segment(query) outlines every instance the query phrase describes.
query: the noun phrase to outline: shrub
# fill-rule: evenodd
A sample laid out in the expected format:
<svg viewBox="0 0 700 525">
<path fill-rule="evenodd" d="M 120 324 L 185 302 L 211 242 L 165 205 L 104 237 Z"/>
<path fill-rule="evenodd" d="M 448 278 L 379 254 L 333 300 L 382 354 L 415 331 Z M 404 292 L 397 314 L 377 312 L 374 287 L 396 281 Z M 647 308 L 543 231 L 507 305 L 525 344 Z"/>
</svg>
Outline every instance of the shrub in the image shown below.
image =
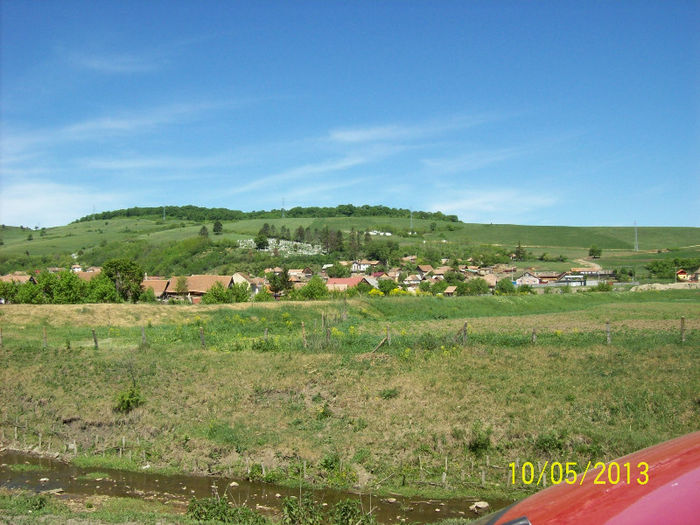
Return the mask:
<svg viewBox="0 0 700 525">
<path fill-rule="evenodd" d="M 497 294 L 510 294 L 515 293 L 515 287 L 512 282 L 509 278 L 504 278 L 497 282 L 495 289 Z"/>
<path fill-rule="evenodd" d="M 193 497 L 188 504 L 187 512 L 187 516 L 198 521 L 216 521 L 226 523 L 234 523 L 242 525 L 263 525 L 269 523 L 267 519 L 253 510 L 243 506 L 231 506 L 225 499 L 215 498 L 204 498 L 198 499 Z"/>
<path fill-rule="evenodd" d="M 304 494 L 298 499 L 294 497 L 288 497 L 283 499 L 282 504 L 282 510 L 283 514 L 282 521 L 283 525 L 320 525 L 323 521 L 323 514 L 321 505 L 313 501 L 310 495 Z"/>
<path fill-rule="evenodd" d="M 374 515 L 364 512 L 359 501 L 355 500 L 347 499 L 342 500 L 335 504 L 331 513 L 331 522 L 335 525 L 373 525 L 377 523 Z"/>
<path fill-rule="evenodd" d="M 262 352 L 268 352 L 275 351 L 279 348 L 274 338 L 268 337 L 270 338 L 260 338 L 254 339 L 251 346 L 252 350 Z"/>
<path fill-rule="evenodd" d="M 136 408 L 144 403 L 143 397 L 134 381 L 128 390 L 122 392 L 117 395 L 116 404 L 114 408 L 115 412 L 127 413 Z"/>
<path fill-rule="evenodd" d="M 471 437 L 468 444 L 468 449 L 477 456 L 481 456 L 491 448 L 491 439 L 492 429 L 491 427 L 483 428 L 481 421 L 476 421 L 472 427 Z"/>
</svg>

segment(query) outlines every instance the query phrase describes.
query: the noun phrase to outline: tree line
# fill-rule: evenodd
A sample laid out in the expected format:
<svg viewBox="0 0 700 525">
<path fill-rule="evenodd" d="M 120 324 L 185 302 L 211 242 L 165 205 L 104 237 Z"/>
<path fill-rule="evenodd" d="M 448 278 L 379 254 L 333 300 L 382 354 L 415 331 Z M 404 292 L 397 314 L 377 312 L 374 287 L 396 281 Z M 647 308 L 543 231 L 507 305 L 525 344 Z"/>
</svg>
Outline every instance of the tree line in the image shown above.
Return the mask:
<svg viewBox="0 0 700 525">
<path fill-rule="evenodd" d="M 184 206 L 134 207 L 103 212 L 87 215 L 74 222 L 82 222 L 96 220 L 107 220 L 119 217 L 165 216 L 182 220 L 201 221 L 259 219 L 298 218 L 358 217 L 369 217 L 380 216 L 404 218 L 409 218 L 412 210 L 401 208 L 395 208 L 379 205 L 373 206 L 367 205 L 355 206 L 351 204 L 344 204 L 333 207 L 294 207 L 288 210 L 279 209 L 254 211 L 246 212 L 224 208 L 209 208 L 190 205 Z M 440 212 L 412 211 L 414 218 L 454 222 L 459 222 L 457 215 L 447 215 Z"/>
</svg>

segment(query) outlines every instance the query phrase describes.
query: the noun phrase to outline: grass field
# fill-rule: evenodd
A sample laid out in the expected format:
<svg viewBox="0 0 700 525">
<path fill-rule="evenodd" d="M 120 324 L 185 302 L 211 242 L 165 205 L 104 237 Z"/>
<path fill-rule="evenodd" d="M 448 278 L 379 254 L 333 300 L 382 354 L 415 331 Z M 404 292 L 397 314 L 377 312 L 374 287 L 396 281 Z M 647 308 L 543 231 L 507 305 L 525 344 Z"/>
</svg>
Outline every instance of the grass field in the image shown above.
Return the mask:
<svg viewBox="0 0 700 525">
<path fill-rule="evenodd" d="M 61 450 L 74 441 L 80 451 L 74 461 L 87 465 L 138 470 L 147 461 L 155 470 L 261 476 L 270 482 L 297 483 L 306 462 L 306 484 L 419 494 L 523 497 L 532 488 L 508 485 L 506 468 L 510 461 L 604 461 L 697 429 L 700 411 L 700 293 L 695 291 L 463 298 L 388 298 L 322 302 L 216 306 L 102 305 L 31 306 L 7 305 L 0 310 L 4 346 L 0 355 L 0 428 L 5 446 L 36 447 L 41 433 L 43 449 Z M 127 413 L 115 412 L 118 397 L 135 384 L 144 404 Z M 680 343 L 679 317 L 686 316 L 686 342 Z M 606 344 L 605 322 L 611 320 L 611 345 Z M 392 341 L 373 351 L 389 329 Z M 127 444 L 123 456 L 117 455 L 123 437 Z M 481 487 L 481 469 L 485 469 L 486 485 Z M 100 346 L 94 349 L 93 328 Z M 141 345 L 142 327 L 148 343 Z M 457 333 L 467 322 L 467 334 Z"/>
</svg>

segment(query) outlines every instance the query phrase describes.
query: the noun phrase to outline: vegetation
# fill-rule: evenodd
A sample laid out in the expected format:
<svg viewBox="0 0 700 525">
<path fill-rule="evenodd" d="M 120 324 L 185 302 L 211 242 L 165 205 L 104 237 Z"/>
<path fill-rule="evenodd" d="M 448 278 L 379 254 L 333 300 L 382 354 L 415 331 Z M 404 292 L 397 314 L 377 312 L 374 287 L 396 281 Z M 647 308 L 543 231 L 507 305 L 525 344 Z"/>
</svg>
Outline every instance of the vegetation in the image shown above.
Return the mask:
<svg viewBox="0 0 700 525">
<path fill-rule="evenodd" d="M 75 439 L 80 453 L 74 461 L 88 461 L 96 469 L 111 467 L 141 469 L 142 459 L 156 470 L 230 472 L 241 477 L 260 469 L 259 476 L 297 485 L 306 462 L 304 484 L 451 495 L 473 495 L 483 466 L 487 473 L 487 488 L 477 490 L 480 497 L 495 493 L 518 498 L 526 487 L 507 487 L 502 472 L 485 466 L 487 454 L 492 466 L 527 460 L 603 461 L 696 429 L 700 367 L 695 350 L 700 342 L 700 293 L 682 292 L 606 293 L 472 297 L 380 297 L 317 302 L 178 307 L 154 305 L 8 305 L 2 311 L 4 349 L 0 361 L 6 379 L 0 383 L 3 410 L 0 427 L 10 437 L 16 425 L 26 430 L 21 440 L 35 448 L 41 433 L 44 447 L 60 448 L 63 434 Z M 135 380 L 139 396 L 127 392 L 124 398 L 148 400 L 128 411 L 114 411 L 116 395 Z M 686 343 L 680 344 L 679 316 L 686 315 Z M 611 345 L 606 345 L 605 324 L 609 318 L 613 327 Z M 391 342 L 373 351 L 390 326 Z M 136 351 L 143 328 L 149 344 Z M 129 456 L 117 456 L 124 436 Z M 47 349 L 42 350 L 43 328 L 47 327 Z M 100 341 L 99 349 L 93 348 L 92 328 Z M 447 456 L 447 488 L 441 482 Z M 206 350 L 200 346 L 200 327 L 206 338 Z M 531 343 L 532 328 L 537 328 L 537 343 Z"/>
</svg>

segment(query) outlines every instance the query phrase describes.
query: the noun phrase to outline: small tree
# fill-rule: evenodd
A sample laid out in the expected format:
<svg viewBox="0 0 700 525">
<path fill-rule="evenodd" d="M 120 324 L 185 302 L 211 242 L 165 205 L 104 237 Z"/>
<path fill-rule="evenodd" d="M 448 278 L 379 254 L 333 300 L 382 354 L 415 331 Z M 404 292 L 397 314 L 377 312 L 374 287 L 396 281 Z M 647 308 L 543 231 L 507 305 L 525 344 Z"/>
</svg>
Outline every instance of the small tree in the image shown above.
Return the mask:
<svg viewBox="0 0 700 525">
<path fill-rule="evenodd" d="M 218 220 L 214 223 L 213 227 L 213 231 L 215 235 L 219 235 L 222 234 L 223 230 L 223 226 L 221 222 Z"/>
<path fill-rule="evenodd" d="M 206 226 L 202 226 L 199 232 L 199 235 L 202 237 L 208 237 L 208 228 L 207 230 Z"/>
<path fill-rule="evenodd" d="M 602 254 L 602 249 L 597 247 L 596 245 L 592 245 L 589 250 L 589 256 L 595 259 L 596 258 L 600 258 Z"/>
<path fill-rule="evenodd" d="M 303 287 L 299 290 L 299 294 L 305 299 L 314 300 L 322 299 L 328 295 L 328 290 L 324 281 L 318 276 L 313 276 L 309 282 Z"/>
<path fill-rule="evenodd" d="M 510 294 L 515 293 L 516 289 L 512 282 L 509 278 L 504 278 L 497 282 L 495 289 L 496 294 Z"/>
<path fill-rule="evenodd" d="M 248 285 L 245 283 L 240 283 L 236 284 L 233 284 L 229 290 L 231 294 L 231 297 L 234 302 L 245 302 L 249 301 L 250 297 L 250 291 Z"/>
<path fill-rule="evenodd" d="M 103 273 L 112 280 L 119 295 L 125 300 L 131 300 L 135 302 L 141 294 L 141 283 L 143 279 L 144 272 L 140 265 L 128 259 L 112 259 L 103 264 Z"/>
<path fill-rule="evenodd" d="M 258 250 L 263 250 L 268 248 L 269 244 L 267 236 L 263 233 L 259 233 L 254 239 L 254 242 Z"/>
<path fill-rule="evenodd" d="M 514 252 L 516 261 L 522 261 L 524 260 L 526 256 L 526 252 L 524 248 L 522 246 L 520 240 Z"/>
<path fill-rule="evenodd" d="M 221 283 L 215 282 L 211 287 L 202 297 L 202 304 L 212 304 L 227 303 L 231 302 L 231 295 L 228 289 L 224 287 Z"/>
<path fill-rule="evenodd" d="M 392 280 L 388 279 L 380 279 L 378 283 L 378 287 L 386 296 L 394 289 L 399 286 Z"/>
<path fill-rule="evenodd" d="M 188 285 L 188 281 L 187 277 L 183 276 L 177 277 L 175 289 L 176 293 L 183 295 L 188 293 L 189 289 Z"/>
<path fill-rule="evenodd" d="M 279 274 L 271 274 L 268 278 L 270 289 L 274 294 L 280 293 L 289 289 L 292 287 L 292 283 L 289 281 L 288 272 L 286 268 Z"/>
</svg>

